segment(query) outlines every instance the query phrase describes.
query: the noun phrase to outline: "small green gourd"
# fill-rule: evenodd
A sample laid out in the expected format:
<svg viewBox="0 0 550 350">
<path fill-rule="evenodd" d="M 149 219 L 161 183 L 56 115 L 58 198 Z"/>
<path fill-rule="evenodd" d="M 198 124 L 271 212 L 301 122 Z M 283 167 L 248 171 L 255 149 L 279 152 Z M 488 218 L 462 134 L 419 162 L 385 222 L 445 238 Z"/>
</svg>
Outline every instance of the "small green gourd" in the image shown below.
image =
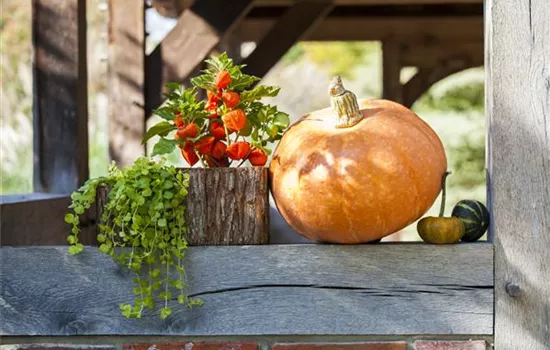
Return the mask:
<svg viewBox="0 0 550 350">
<path fill-rule="evenodd" d="M 474 242 L 480 239 L 487 230 L 489 226 L 490 220 L 489 212 L 485 205 L 479 201 L 475 200 L 461 200 L 454 207 L 451 215 L 460 219 L 465 224 L 465 233 L 461 240 L 465 242 Z"/>
</svg>

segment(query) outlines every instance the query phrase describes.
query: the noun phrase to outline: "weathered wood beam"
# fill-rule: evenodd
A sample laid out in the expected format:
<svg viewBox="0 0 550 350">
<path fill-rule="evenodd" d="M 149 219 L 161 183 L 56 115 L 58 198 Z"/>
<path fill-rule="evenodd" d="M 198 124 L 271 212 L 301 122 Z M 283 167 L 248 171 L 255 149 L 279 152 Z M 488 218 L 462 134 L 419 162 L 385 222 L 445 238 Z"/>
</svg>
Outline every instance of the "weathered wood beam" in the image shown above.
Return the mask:
<svg viewBox="0 0 550 350">
<path fill-rule="evenodd" d="M 0 225 L 0 245 L 5 246 L 55 245 L 67 244 L 67 236 L 70 232 L 70 226 L 64 222 L 64 217 L 67 212 L 70 199 L 66 194 L 36 193 L 31 194 L 0 196 Z M 79 236 L 84 244 L 96 244 L 95 211 L 95 207 L 81 217 L 81 232 Z"/>
<path fill-rule="evenodd" d="M 145 112 L 144 107 L 145 103 L 144 86 L 145 64 L 145 1 L 123 0 L 109 0 L 109 57 L 108 64 L 109 76 L 108 80 L 109 102 L 109 147 L 110 157 L 121 166 L 129 165 L 138 157 L 145 154 L 145 147 L 141 142 L 146 126 Z"/>
<path fill-rule="evenodd" d="M 262 39 L 252 53 L 242 62 L 247 65 L 247 73 L 259 77 L 263 77 L 293 45 L 311 32 L 329 12 L 333 7 L 332 0 L 299 0 L 282 15 L 282 16 Z"/>
<path fill-rule="evenodd" d="M 33 111 L 34 191 L 56 193 L 68 193 L 79 187 L 88 177 L 88 122 L 86 42 L 86 0 L 33 0 L 32 40 L 33 44 L 33 74 L 34 78 L 33 95 Z"/>
<path fill-rule="evenodd" d="M 495 349 L 525 349 L 540 350 L 547 349 L 550 344 L 550 175 L 550 59 L 550 8 L 547 0 L 533 0 L 522 2 L 511 0 L 487 0 L 486 5 L 486 111 L 488 119 L 488 171 L 489 205 L 492 214 L 491 231 L 495 244 Z"/>
<path fill-rule="evenodd" d="M 454 4 L 479 4 L 483 3 L 483 0 L 334 0 L 334 3 L 338 5 L 375 5 L 379 4 L 398 5 L 430 4 L 443 4 L 447 3 Z M 293 4 L 295 0 L 257 0 L 258 6 L 289 6 Z"/>
<path fill-rule="evenodd" d="M 400 81 L 400 75 L 402 67 L 402 44 L 398 41 L 394 39 L 387 39 L 382 42 L 382 98 L 394 101 L 400 103 L 403 101 L 403 87 Z"/>
<path fill-rule="evenodd" d="M 478 40 L 472 41 L 457 41 L 449 42 L 434 40 L 407 41 L 403 43 L 402 50 L 402 62 L 403 66 L 426 67 L 434 66 L 450 57 L 454 57 L 468 60 L 474 66 L 483 66 L 484 62 L 484 44 L 482 38 Z"/>
<path fill-rule="evenodd" d="M 492 335 L 493 328 L 493 246 L 482 243 L 442 246 L 388 243 L 388 244 L 346 246 L 324 245 L 280 245 L 213 247 L 191 247 L 186 254 L 185 261 L 190 295 L 204 300 L 204 306 L 191 309 L 177 305 L 175 298 L 168 303 L 173 307 L 173 314 L 164 321 L 148 313 L 140 319 L 126 319 L 120 313 L 119 304 L 134 301 L 132 275 L 116 265 L 111 258 L 93 248 L 86 248 L 80 255 L 68 256 L 66 247 L 0 248 L 2 272 L 0 276 L 0 311 L 2 315 L 0 335 L 7 336 L 39 335 L 43 336 L 140 335 L 217 336 L 242 335 L 370 335 L 428 334 Z"/>
<path fill-rule="evenodd" d="M 456 58 L 450 57 L 432 66 L 421 66 L 416 73 L 407 83 L 403 85 L 403 98 L 402 102 L 406 107 L 411 107 L 417 99 L 421 97 L 432 85 L 448 76 L 466 69 L 475 67 L 477 64 L 465 57 L 458 57 Z"/>
<path fill-rule="evenodd" d="M 322 41 L 340 41 L 344 40 L 355 41 L 380 40 L 391 37 L 409 40 L 423 40 L 432 38 L 442 41 L 483 41 L 483 18 L 467 16 L 446 17 L 334 17 L 328 16 L 313 31 L 303 38 L 303 40 Z M 267 33 L 277 20 L 269 18 L 248 18 L 239 23 L 233 34 L 244 41 L 257 41 Z"/>
<path fill-rule="evenodd" d="M 224 35 L 228 34 L 233 28 L 246 14 L 252 6 L 253 0 L 203 0 L 195 2 L 192 7 L 183 12 L 172 30 L 148 57 L 147 82 L 152 81 L 152 85 L 149 89 L 147 95 L 147 110 L 149 111 L 157 107 L 162 101 L 162 88 L 166 82 L 177 82 L 184 83 L 192 73 L 198 73 L 204 60 L 222 39 Z"/>
</svg>

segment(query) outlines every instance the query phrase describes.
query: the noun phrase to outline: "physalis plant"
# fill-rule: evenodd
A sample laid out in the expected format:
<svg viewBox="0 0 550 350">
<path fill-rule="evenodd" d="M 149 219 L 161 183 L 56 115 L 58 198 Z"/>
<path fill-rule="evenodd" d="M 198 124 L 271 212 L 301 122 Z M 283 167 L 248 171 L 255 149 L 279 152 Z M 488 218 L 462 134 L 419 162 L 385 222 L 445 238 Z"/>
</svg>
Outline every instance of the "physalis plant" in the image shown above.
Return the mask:
<svg viewBox="0 0 550 350">
<path fill-rule="evenodd" d="M 153 112 L 164 119 L 149 129 L 144 138 L 143 143 L 157 135 L 161 137 L 153 149 L 152 156 L 170 153 L 178 147 L 187 163 L 192 166 L 200 161 L 204 167 L 227 167 L 237 160 L 239 166 L 248 161 L 253 166 L 264 166 L 271 151 L 267 145 L 280 139 L 289 122 L 288 114 L 278 111 L 277 107 L 262 103 L 261 98 L 278 96 L 280 87 L 260 85 L 251 87 L 261 79 L 241 72 L 245 65 L 235 65 L 226 53 L 205 60 L 211 67 L 200 75 L 190 80 L 194 87 L 186 88 L 180 84 L 172 83 L 165 85 L 173 91 L 167 94 L 167 102 Z M 197 100 L 199 90 L 206 91 L 207 101 Z"/>
</svg>

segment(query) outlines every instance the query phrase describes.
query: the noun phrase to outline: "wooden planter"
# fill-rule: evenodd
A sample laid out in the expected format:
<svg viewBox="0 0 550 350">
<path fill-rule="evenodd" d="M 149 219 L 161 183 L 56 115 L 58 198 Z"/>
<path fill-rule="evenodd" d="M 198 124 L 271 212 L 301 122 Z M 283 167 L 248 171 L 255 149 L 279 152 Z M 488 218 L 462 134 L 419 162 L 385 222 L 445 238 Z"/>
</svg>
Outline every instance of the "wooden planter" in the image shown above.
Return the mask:
<svg viewBox="0 0 550 350">
<path fill-rule="evenodd" d="M 180 168 L 181 171 L 190 174 L 189 192 L 186 201 L 186 210 L 185 219 L 188 230 L 187 237 L 189 245 L 246 245 L 265 244 L 269 243 L 269 203 L 268 172 L 266 167 L 244 167 L 240 168 Z M 108 190 L 102 187 L 98 192 L 97 206 L 98 218 L 101 218 L 102 209 L 107 197 Z"/>
</svg>

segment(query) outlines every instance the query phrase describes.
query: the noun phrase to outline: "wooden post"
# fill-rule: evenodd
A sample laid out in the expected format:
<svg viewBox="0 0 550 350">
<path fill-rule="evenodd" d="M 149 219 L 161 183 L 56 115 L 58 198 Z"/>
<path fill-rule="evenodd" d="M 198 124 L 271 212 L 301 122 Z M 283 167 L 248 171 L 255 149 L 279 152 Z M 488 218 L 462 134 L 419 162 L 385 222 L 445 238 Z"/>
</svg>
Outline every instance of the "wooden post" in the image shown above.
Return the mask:
<svg viewBox="0 0 550 350">
<path fill-rule="evenodd" d="M 487 74 L 486 89 L 486 109 L 488 117 L 488 149 L 489 205 L 492 215 L 491 229 L 494 234 L 495 254 L 495 350 L 517 349 L 544 350 L 550 345 L 550 114 L 550 8 L 547 0 L 516 1 L 512 0 L 487 0 L 486 5 L 486 45 L 485 52 Z"/>
<path fill-rule="evenodd" d="M 287 10 L 271 29 L 263 38 L 255 49 L 245 60 L 247 74 L 263 77 L 295 43 L 312 31 L 329 12 L 333 7 L 332 0 L 300 0 Z"/>
<path fill-rule="evenodd" d="M 402 86 L 400 82 L 400 74 L 402 66 L 401 59 L 401 47 L 400 43 L 392 39 L 382 41 L 382 52 L 383 58 L 382 62 L 383 70 L 382 74 L 383 88 L 382 97 L 399 103 L 403 102 Z"/>
<path fill-rule="evenodd" d="M 108 85 L 109 91 L 109 149 L 111 158 L 120 166 L 130 165 L 138 156 L 145 154 L 145 147 L 141 142 L 146 127 L 144 87 L 145 65 L 145 2 L 130 0 L 109 0 L 109 81 Z"/>
<path fill-rule="evenodd" d="M 34 189 L 37 192 L 68 193 L 76 189 L 88 178 L 87 83 L 86 42 L 86 0 L 33 0 L 33 20 L 32 24 L 34 89 L 33 112 L 34 152 Z"/>
</svg>

